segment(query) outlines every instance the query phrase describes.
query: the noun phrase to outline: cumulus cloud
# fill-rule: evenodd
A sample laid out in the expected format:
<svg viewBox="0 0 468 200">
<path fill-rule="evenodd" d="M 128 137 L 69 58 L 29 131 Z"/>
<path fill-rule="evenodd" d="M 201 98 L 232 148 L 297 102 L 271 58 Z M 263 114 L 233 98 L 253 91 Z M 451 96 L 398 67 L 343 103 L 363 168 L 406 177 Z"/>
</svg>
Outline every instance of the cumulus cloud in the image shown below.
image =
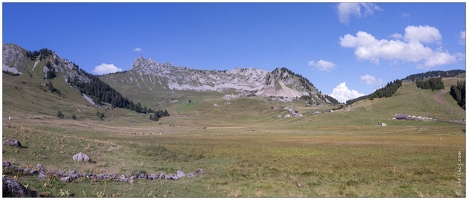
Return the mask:
<svg viewBox="0 0 468 200">
<path fill-rule="evenodd" d="M 367 85 L 380 84 L 384 81 L 382 79 L 378 79 L 378 81 L 374 76 L 367 74 L 366 75 L 360 76 L 360 79 Z"/>
<path fill-rule="evenodd" d="M 142 49 L 137 47 L 137 48 L 134 49 L 135 52 L 141 52 L 142 50 Z"/>
<path fill-rule="evenodd" d="M 359 59 L 368 60 L 379 66 L 379 60 L 382 59 L 403 61 L 416 63 L 418 67 L 428 69 L 435 66 L 449 64 L 457 61 L 457 57 L 448 53 L 440 48 L 434 50 L 429 47 L 424 45 L 423 43 L 439 43 L 443 37 L 436 28 L 427 26 L 408 26 L 405 30 L 404 36 L 398 33 L 391 35 L 396 40 L 377 39 L 372 35 L 366 32 L 360 31 L 355 36 L 348 34 L 340 38 L 339 42 L 342 47 L 351 48 L 355 48 L 355 56 Z"/>
<path fill-rule="evenodd" d="M 439 42 L 442 38 L 441 34 L 439 32 L 435 27 L 425 26 L 417 26 L 419 27 L 413 26 L 407 26 L 405 30 L 405 37 L 404 35 L 405 40 L 410 41 L 419 41 L 424 43 L 428 43 Z"/>
<path fill-rule="evenodd" d="M 336 65 L 333 63 L 328 61 L 322 60 L 320 60 L 316 63 L 313 59 L 312 61 L 309 61 L 309 66 L 314 67 L 321 71 L 329 71 L 333 69 Z"/>
<path fill-rule="evenodd" d="M 378 6 L 372 3 L 339 3 L 337 7 L 339 20 L 341 23 L 348 24 L 350 20 L 350 17 L 353 15 L 357 17 L 365 16 L 369 15 L 373 15 L 374 11 L 383 11 Z M 363 11 L 361 11 L 361 6 L 363 9 Z"/>
<path fill-rule="evenodd" d="M 466 42 L 465 37 L 465 31 L 460 31 L 459 38 L 460 39 L 460 43 L 461 45 L 465 45 L 465 40 Z"/>
<path fill-rule="evenodd" d="M 92 70 L 92 73 L 97 75 L 101 75 L 106 74 L 118 72 L 123 70 L 121 69 L 123 68 L 119 68 L 114 65 L 115 64 L 110 64 L 102 63 L 101 65 L 95 66 L 94 70 Z"/>
<path fill-rule="evenodd" d="M 344 82 L 340 84 L 335 88 L 334 87 L 332 94 L 329 95 L 336 99 L 340 102 L 344 103 L 345 102 L 348 100 L 363 96 L 366 94 L 362 94 L 354 90 L 349 89 L 346 85 L 346 82 Z"/>
</svg>

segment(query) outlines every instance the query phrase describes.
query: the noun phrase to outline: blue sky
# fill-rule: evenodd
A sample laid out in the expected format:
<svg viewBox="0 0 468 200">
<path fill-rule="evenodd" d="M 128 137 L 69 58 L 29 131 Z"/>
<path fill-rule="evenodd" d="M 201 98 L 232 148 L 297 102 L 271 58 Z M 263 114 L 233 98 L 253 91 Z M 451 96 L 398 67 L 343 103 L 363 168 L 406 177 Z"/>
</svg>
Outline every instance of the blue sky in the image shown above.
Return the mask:
<svg viewBox="0 0 468 200">
<path fill-rule="evenodd" d="M 320 90 L 342 101 L 372 92 L 390 81 L 412 74 L 435 70 L 465 69 L 465 57 L 466 2 L 456 3 L 235 3 L 3 3 L 2 43 L 16 43 L 27 50 L 51 49 L 60 56 L 74 62 L 88 72 L 97 74 L 121 70 L 129 70 L 137 57 L 151 58 L 161 63 L 168 62 L 178 66 L 200 69 L 214 69 L 227 70 L 239 67 L 251 67 L 270 70 L 280 67 L 285 67 L 307 78 Z"/>
</svg>

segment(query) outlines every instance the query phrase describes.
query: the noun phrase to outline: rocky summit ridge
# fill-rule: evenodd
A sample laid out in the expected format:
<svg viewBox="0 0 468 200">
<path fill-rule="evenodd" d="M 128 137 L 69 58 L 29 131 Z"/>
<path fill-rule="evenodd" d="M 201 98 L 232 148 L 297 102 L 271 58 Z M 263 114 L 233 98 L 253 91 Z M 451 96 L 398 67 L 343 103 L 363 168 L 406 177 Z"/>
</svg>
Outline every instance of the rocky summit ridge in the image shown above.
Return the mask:
<svg viewBox="0 0 468 200">
<path fill-rule="evenodd" d="M 139 90 L 152 89 L 154 85 L 158 85 L 167 90 L 184 90 L 207 91 L 219 91 L 217 92 L 235 91 L 243 95 L 250 96 L 267 96 L 278 97 L 282 99 L 291 100 L 295 98 L 306 97 L 316 104 L 325 103 L 329 103 L 329 100 L 322 95 L 306 78 L 296 74 L 285 68 L 278 68 L 270 72 L 265 70 L 253 68 L 237 68 L 230 70 L 201 70 L 175 66 L 169 63 L 159 63 L 152 59 L 148 59 L 140 57 L 135 59 L 131 69 L 125 72 L 117 78 L 112 74 L 102 76 L 103 80 L 112 85 L 136 85 Z"/>
</svg>

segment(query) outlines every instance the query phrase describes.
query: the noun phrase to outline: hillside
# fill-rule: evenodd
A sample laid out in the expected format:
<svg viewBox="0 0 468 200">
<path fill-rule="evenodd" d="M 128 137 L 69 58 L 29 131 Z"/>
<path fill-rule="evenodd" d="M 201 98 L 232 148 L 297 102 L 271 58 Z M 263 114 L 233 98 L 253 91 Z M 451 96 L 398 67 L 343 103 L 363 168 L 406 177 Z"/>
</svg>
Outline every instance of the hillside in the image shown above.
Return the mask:
<svg viewBox="0 0 468 200">
<path fill-rule="evenodd" d="M 3 76 L 3 116 L 12 116 L 16 118 L 57 118 L 58 111 L 62 112 L 65 118 L 72 118 L 72 114 L 77 119 L 96 119 L 96 112 L 105 113 L 106 119 L 111 120 L 106 117 L 125 115 L 129 114 L 129 110 L 125 109 L 117 109 L 112 105 L 105 103 L 101 106 L 95 106 L 98 100 L 101 105 L 99 97 L 90 95 L 84 96 L 81 90 L 85 89 L 71 86 L 79 82 L 91 86 L 95 80 L 93 76 L 87 73 L 74 63 L 58 56 L 53 51 L 46 49 L 42 49 L 39 51 L 28 51 L 14 44 L 4 44 L 2 58 Z M 109 88 L 108 92 L 112 92 L 112 88 Z M 114 93 L 116 96 L 121 94 Z"/>
<path fill-rule="evenodd" d="M 362 108 L 377 115 L 390 117 L 396 114 L 405 115 L 425 116 L 447 121 L 455 119 L 460 121 L 464 119 L 466 113 L 449 94 L 450 86 L 458 80 L 466 80 L 464 78 L 449 77 L 451 78 L 442 78 L 446 89 L 437 91 L 425 90 L 416 87 L 416 84 L 411 82 L 403 82 L 402 86 L 397 91 L 392 97 L 386 98 L 376 98 L 372 100 L 367 99 L 359 101 L 353 104 L 352 107 L 358 108 Z"/>
</svg>

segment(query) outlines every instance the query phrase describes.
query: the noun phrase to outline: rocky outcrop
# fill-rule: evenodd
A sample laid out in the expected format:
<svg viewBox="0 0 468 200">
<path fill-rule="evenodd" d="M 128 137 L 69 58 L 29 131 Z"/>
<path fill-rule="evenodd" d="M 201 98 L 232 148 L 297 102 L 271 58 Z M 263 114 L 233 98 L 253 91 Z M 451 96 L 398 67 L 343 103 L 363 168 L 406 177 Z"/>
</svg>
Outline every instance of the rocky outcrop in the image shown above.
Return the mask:
<svg viewBox="0 0 468 200">
<path fill-rule="evenodd" d="M 15 139 L 9 138 L 5 141 L 5 145 L 9 145 L 17 147 L 21 147 L 21 143 L 17 140 Z"/>
<path fill-rule="evenodd" d="M 87 155 L 82 153 L 83 152 L 81 152 L 77 153 L 77 154 L 73 156 L 73 160 L 77 162 L 89 162 L 90 160 L 90 159 Z"/>
<path fill-rule="evenodd" d="M 6 177 L 3 177 L 2 197 L 39 197 L 39 193 L 37 191 L 31 190 L 28 189 L 21 184 L 14 180 Z"/>
</svg>

